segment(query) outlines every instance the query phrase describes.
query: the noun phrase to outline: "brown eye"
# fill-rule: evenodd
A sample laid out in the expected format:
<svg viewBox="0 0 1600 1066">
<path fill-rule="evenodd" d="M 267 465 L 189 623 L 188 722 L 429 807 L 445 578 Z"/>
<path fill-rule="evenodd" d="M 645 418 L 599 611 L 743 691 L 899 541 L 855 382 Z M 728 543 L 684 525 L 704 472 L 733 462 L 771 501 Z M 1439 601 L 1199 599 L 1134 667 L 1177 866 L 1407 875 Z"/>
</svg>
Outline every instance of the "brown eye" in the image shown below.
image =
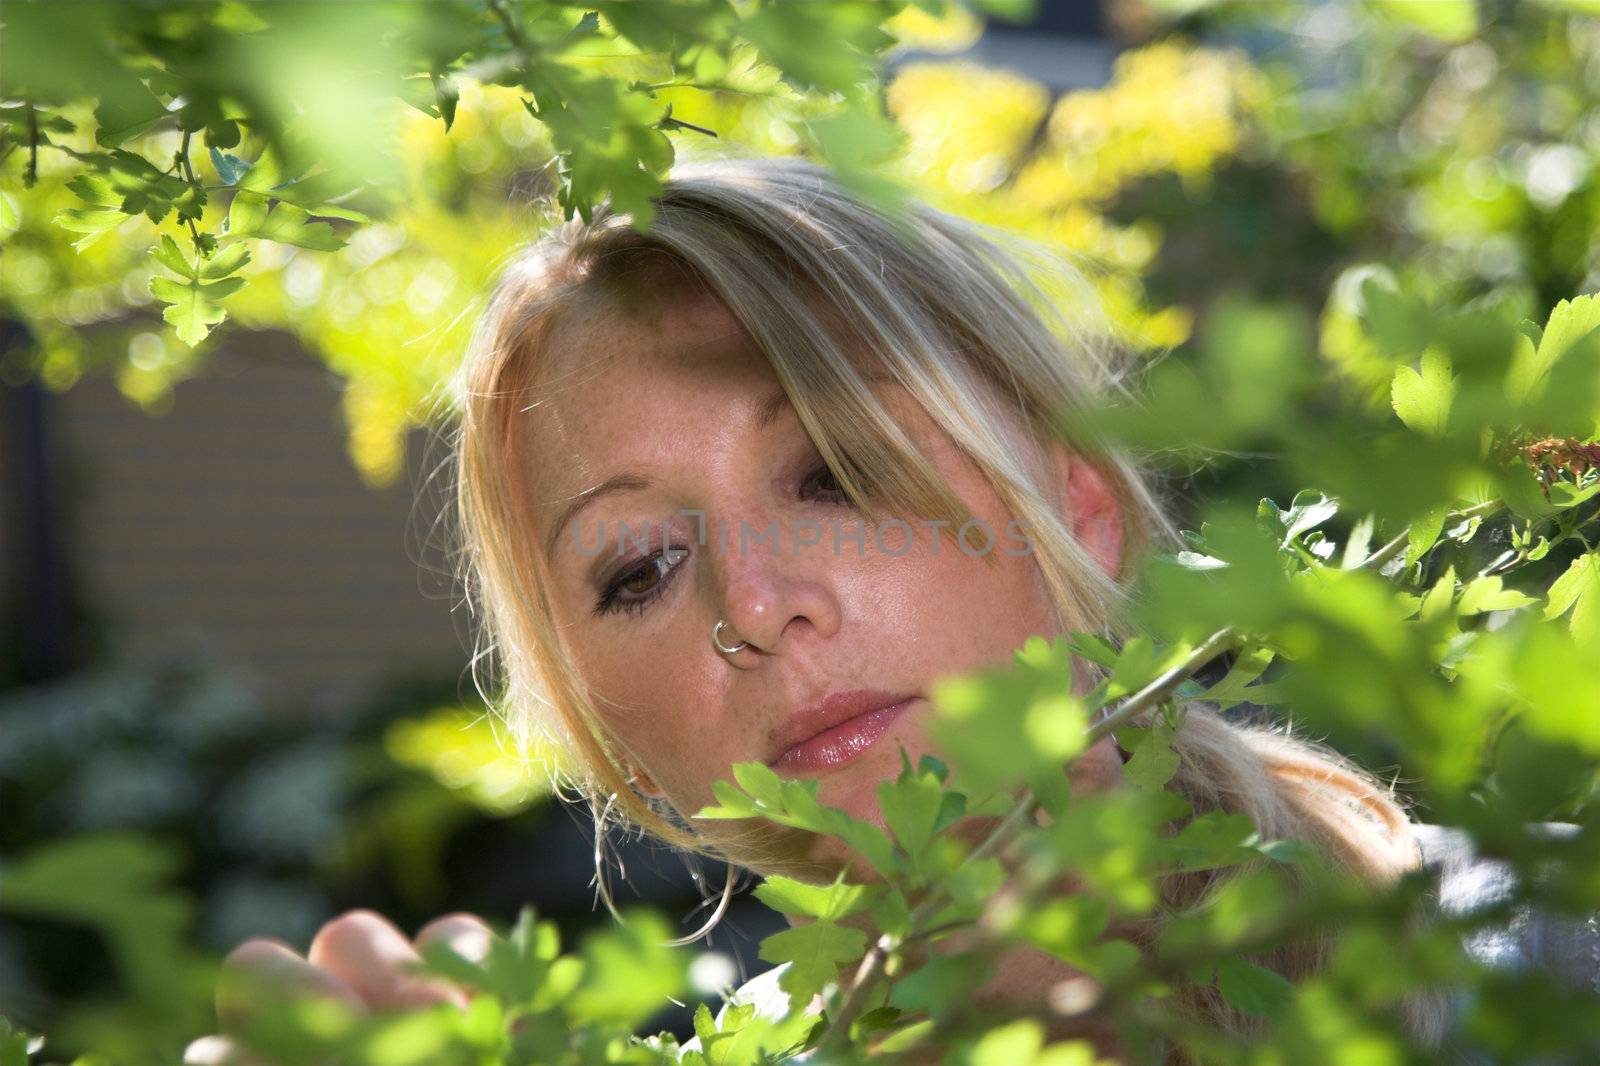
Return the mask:
<svg viewBox="0 0 1600 1066">
<path fill-rule="evenodd" d="M 849 503 L 848 497 L 837 478 L 829 467 L 822 465 L 807 476 L 803 481 L 801 487 L 801 496 L 808 498 L 821 498 L 826 502 Z"/>
<path fill-rule="evenodd" d="M 620 587 L 630 593 L 637 594 L 647 593 L 660 579 L 660 571 L 652 559 L 652 564 L 633 571 L 623 582 Z"/>
<path fill-rule="evenodd" d="M 626 569 L 606 586 L 595 604 L 596 613 L 607 613 L 619 610 L 625 610 L 642 613 L 645 607 L 660 596 L 677 570 L 677 565 L 688 553 L 687 549 L 669 548 L 645 558 L 640 564 Z"/>
</svg>

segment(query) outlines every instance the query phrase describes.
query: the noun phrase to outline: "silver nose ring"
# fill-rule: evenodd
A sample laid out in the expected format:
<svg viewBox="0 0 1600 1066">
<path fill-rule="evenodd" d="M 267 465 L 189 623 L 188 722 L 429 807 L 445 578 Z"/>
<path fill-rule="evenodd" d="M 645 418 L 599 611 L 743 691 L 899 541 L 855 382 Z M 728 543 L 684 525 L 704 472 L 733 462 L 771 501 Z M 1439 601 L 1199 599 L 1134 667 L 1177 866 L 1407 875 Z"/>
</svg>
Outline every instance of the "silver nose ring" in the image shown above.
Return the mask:
<svg viewBox="0 0 1600 1066">
<path fill-rule="evenodd" d="M 741 641 L 733 646 L 725 646 L 720 639 L 720 634 L 726 624 L 724 621 L 719 620 L 714 627 L 712 633 L 712 640 L 718 651 L 724 654 L 732 654 L 749 646 L 747 641 Z"/>
</svg>

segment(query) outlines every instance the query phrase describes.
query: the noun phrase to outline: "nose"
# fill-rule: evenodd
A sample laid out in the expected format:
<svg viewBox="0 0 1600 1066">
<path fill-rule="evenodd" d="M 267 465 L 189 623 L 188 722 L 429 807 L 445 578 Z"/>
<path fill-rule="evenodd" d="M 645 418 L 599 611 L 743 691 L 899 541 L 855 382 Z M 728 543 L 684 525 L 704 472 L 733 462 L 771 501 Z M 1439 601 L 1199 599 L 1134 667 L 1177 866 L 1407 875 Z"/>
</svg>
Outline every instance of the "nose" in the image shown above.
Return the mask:
<svg viewBox="0 0 1600 1066">
<path fill-rule="evenodd" d="M 805 546 L 796 553 L 787 535 L 759 543 L 740 543 L 739 538 L 730 536 L 727 546 L 716 551 L 715 558 L 722 612 L 719 618 L 727 623 L 720 634 L 723 645 L 734 646 L 743 640 L 748 646 L 724 657 L 735 663 L 748 663 L 757 655 L 773 654 L 808 630 L 813 637 L 828 638 L 839 630 L 841 613 L 826 545 Z"/>
</svg>

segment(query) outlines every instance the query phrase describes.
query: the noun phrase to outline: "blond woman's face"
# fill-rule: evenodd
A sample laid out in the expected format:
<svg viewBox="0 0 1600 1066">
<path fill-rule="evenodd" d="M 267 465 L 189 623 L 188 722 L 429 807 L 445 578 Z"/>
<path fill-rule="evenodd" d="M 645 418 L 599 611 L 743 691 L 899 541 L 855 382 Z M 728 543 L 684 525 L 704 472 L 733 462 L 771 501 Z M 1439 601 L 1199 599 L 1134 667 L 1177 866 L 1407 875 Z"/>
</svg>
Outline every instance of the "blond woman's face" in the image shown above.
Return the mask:
<svg viewBox="0 0 1600 1066">
<path fill-rule="evenodd" d="M 881 825 L 875 786 L 899 772 L 902 744 L 914 764 L 924 752 L 940 755 L 929 734 L 930 684 L 941 676 L 1003 662 L 1032 635 L 1056 632 L 1056 616 L 1039 567 L 992 487 L 903 387 L 884 381 L 871 386 L 992 537 L 992 548 L 963 551 L 929 524 L 873 525 L 850 507 L 783 395 L 774 372 L 739 324 L 714 300 L 691 296 L 682 303 L 566 316 L 548 339 L 535 402 L 523 414 L 540 550 L 548 546 L 556 619 L 598 712 L 629 758 L 639 785 L 687 816 L 714 801 L 712 785 L 741 761 L 770 762 L 781 776 L 818 778 L 820 801 Z M 1109 571 L 1120 564 L 1120 518 L 1097 473 L 1053 447 L 1042 453 L 1079 537 Z M 789 741 L 808 731 L 795 716 L 831 695 L 866 691 L 911 698 L 896 708 L 849 722 L 790 751 Z M 1121 766 L 1109 740 L 1074 765 L 1073 774 L 1105 777 Z M 802 858 L 831 865 L 850 861 L 835 842 L 806 839 Z M 748 644 L 727 655 L 713 645 L 713 626 L 721 619 L 724 645 Z"/>
</svg>

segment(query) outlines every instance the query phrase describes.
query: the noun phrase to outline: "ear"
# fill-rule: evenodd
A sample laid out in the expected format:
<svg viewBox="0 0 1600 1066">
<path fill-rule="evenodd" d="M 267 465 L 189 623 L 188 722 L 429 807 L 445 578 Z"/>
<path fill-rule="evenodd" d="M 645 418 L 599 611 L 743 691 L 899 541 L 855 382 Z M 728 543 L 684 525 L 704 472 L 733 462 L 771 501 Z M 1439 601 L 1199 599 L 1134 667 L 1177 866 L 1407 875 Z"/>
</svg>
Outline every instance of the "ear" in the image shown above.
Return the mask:
<svg viewBox="0 0 1600 1066">
<path fill-rule="evenodd" d="M 632 781 L 636 788 L 647 797 L 657 799 L 664 796 L 664 792 L 642 768 L 631 767 Z"/>
<path fill-rule="evenodd" d="M 1072 533 L 1109 577 L 1116 578 L 1121 571 L 1124 536 L 1124 526 L 1122 510 L 1107 480 L 1098 468 L 1087 460 L 1069 451 L 1063 443 L 1054 440 L 1049 446 L 1057 492 Z"/>
</svg>

